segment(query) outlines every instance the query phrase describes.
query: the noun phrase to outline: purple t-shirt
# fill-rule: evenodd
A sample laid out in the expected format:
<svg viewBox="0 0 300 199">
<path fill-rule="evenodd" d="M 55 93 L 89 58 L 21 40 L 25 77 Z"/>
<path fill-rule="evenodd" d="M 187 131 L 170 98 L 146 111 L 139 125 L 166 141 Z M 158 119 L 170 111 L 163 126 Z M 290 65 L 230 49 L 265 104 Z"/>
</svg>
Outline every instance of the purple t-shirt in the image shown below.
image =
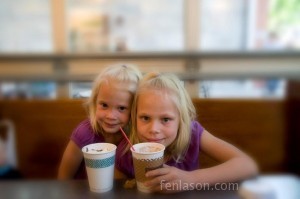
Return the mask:
<svg viewBox="0 0 300 199">
<path fill-rule="evenodd" d="M 200 141 L 202 133 L 204 129 L 199 122 L 195 121 L 194 120 L 191 124 L 191 135 L 190 144 L 187 151 L 186 156 L 185 156 L 183 161 L 181 162 L 177 162 L 173 159 L 172 159 L 165 163 L 166 164 L 170 166 L 173 166 L 183 170 L 190 171 L 195 170 L 199 168 L 199 157 Z M 132 156 L 130 151 L 127 151 L 124 155 L 124 150 L 125 150 L 127 146 L 127 142 L 124 138 L 119 144 L 117 148 L 116 155 L 116 160 L 115 164 L 116 168 L 120 170 L 123 173 L 129 178 L 134 178 L 134 172 Z"/>
<path fill-rule="evenodd" d="M 100 142 L 104 142 L 104 137 L 100 134 L 95 133 L 93 130 L 89 119 L 86 119 L 80 123 L 74 130 L 70 138 L 81 150 L 86 145 Z M 82 179 L 87 178 L 85 168 L 84 161 L 82 161 L 80 166 L 76 174 L 75 175 L 75 179 Z"/>
<path fill-rule="evenodd" d="M 104 137 L 100 134 L 95 133 L 94 130 L 93 130 L 89 119 L 86 119 L 80 123 L 73 131 L 70 139 L 75 142 L 76 145 L 81 149 L 85 146 L 89 144 L 97 143 L 100 142 L 104 142 Z"/>
</svg>

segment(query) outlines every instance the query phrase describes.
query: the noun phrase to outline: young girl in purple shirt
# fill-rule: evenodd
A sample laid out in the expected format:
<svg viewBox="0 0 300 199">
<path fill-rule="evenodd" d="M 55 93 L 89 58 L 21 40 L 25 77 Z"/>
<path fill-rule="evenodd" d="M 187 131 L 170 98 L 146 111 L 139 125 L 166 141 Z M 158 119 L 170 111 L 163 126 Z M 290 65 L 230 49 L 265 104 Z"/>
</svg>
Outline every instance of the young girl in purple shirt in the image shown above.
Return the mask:
<svg viewBox="0 0 300 199">
<path fill-rule="evenodd" d="M 120 126 L 126 130 L 124 131 L 129 131 L 129 126 L 131 106 L 138 83 L 141 77 L 141 73 L 135 66 L 123 64 L 117 64 L 119 65 L 110 66 L 104 69 L 95 80 L 93 86 L 91 95 L 87 102 L 87 106 L 89 118 L 81 122 L 72 133 L 70 140 L 64 152 L 58 172 L 58 179 L 65 180 L 75 178 L 86 178 L 86 173 L 84 167 L 83 155 L 81 149 L 86 145 L 99 142 L 105 142 L 112 143 L 117 145 L 123 136 L 119 130 Z"/>
<path fill-rule="evenodd" d="M 190 184 L 194 184 L 205 183 L 211 185 L 218 183 L 238 181 L 256 175 L 258 171 L 256 163 L 250 157 L 240 150 L 232 145 L 212 135 L 206 130 L 195 120 L 196 116 L 196 111 L 191 99 L 180 80 L 175 75 L 167 74 L 150 73 L 141 80 L 132 105 L 132 111 L 131 115 L 132 123 L 132 130 L 130 135 L 130 139 L 133 144 L 143 142 L 157 142 L 166 146 L 164 157 L 165 161 L 165 167 L 146 172 L 146 176 L 150 179 L 143 184 L 149 187 L 155 192 L 177 192 L 187 190 L 179 186 Z M 116 161 L 116 168 L 124 175 L 119 177 L 134 178 L 134 173 L 131 153 L 125 139 L 118 145 Z M 198 164 L 200 152 L 206 154 L 220 163 L 219 165 L 209 168 L 201 169 Z M 171 190 L 169 185 L 173 185 Z"/>
</svg>

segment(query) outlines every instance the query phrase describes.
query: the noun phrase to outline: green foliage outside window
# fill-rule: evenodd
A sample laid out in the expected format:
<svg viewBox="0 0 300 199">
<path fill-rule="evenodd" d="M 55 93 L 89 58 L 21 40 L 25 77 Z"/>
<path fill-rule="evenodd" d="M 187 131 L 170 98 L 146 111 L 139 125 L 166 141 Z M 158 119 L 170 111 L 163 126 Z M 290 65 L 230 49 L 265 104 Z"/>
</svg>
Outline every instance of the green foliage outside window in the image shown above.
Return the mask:
<svg viewBox="0 0 300 199">
<path fill-rule="evenodd" d="M 275 29 L 279 30 L 286 27 L 287 26 L 299 26 L 300 24 L 300 0 L 273 0 L 271 1 L 270 12 L 270 18 L 269 16 L 270 22 L 270 28 L 274 30 Z"/>
</svg>

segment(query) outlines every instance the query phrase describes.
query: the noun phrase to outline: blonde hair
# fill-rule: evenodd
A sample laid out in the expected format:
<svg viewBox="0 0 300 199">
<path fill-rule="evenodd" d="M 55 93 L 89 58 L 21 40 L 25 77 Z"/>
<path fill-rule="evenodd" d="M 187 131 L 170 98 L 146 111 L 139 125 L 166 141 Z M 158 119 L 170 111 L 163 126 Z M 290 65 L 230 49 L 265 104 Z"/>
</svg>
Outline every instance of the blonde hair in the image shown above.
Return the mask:
<svg viewBox="0 0 300 199">
<path fill-rule="evenodd" d="M 91 124 L 92 127 L 95 133 L 103 133 L 102 127 L 98 125 L 96 118 L 97 100 L 99 90 L 103 84 L 103 83 L 107 83 L 111 81 L 115 81 L 118 83 L 122 83 L 122 85 L 128 85 L 126 89 L 133 95 L 135 94 L 140 79 L 141 79 L 142 75 L 140 71 L 136 66 L 127 64 L 117 64 L 105 68 L 94 80 L 91 95 L 86 103 Z"/>
<path fill-rule="evenodd" d="M 137 103 L 139 99 L 139 95 L 144 92 L 151 90 L 165 92 L 170 95 L 170 98 L 176 107 L 178 111 L 179 115 L 179 126 L 176 139 L 170 145 L 166 147 L 165 155 L 169 156 L 177 161 L 182 161 L 187 150 L 190 142 L 191 136 L 191 121 L 195 119 L 196 115 L 196 111 L 191 99 L 188 93 L 179 78 L 174 75 L 170 74 L 148 73 L 141 81 L 137 90 L 132 106 L 131 114 L 132 124 L 132 128 L 130 138 L 133 143 L 139 143 L 137 135 Z"/>
</svg>

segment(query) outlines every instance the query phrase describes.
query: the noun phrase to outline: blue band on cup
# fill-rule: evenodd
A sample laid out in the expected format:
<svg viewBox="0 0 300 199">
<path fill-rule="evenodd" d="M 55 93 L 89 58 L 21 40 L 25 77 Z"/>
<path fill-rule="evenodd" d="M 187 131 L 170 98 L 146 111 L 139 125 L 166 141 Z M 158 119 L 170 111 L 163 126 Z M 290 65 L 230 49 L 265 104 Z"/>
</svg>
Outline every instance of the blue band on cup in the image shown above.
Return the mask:
<svg viewBox="0 0 300 199">
<path fill-rule="evenodd" d="M 115 160 L 115 156 L 111 156 L 111 157 L 103 159 L 98 160 L 92 159 L 86 159 L 85 157 L 85 163 L 86 167 L 93 168 L 105 168 L 110 166 L 114 164 Z"/>
</svg>

